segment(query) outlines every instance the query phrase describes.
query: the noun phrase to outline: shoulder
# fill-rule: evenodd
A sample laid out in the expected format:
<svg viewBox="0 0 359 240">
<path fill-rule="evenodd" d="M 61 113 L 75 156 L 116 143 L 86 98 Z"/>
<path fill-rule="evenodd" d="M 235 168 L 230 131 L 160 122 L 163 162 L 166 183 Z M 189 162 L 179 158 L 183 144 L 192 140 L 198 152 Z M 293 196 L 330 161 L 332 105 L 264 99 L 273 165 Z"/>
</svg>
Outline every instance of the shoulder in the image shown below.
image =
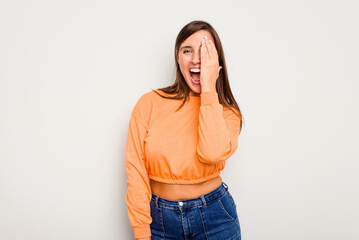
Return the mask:
<svg viewBox="0 0 359 240">
<path fill-rule="evenodd" d="M 155 89 L 156 90 L 151 90 L 146 92 L 141 95 L 140 96 L 137 102 L 142 104 L 150 101 L 158 101 L 158 97 L 161 97 L 155 92 L 161 93 L 159 94 L 164 95 L 163 92 Z"/>
<path fill-rule="evenodd" d="M 150 90 L 141 95 L 140 96 L 137 101 L 132 111 L 131 115 L 135 118 L 141 121 L 141 120 L 145 122 L 149 119 L 152 113 L 155 106 L 161 101 L 161 97 L 152 90 Z"/>
<path fill-rule="evenodd" d="M 135 105 L 135 107 L 149 107 L 155 100 L 156 102 L 156 96 L 157 94 L 152 90 L 147 92 L 146 92 L 141 95 L 140 96 L 137 101 Z"/>
<path fill-rule="evenodd" d="M 145 108 L 151 107 L 157 102 L 159 101 L 161 97 L 153 90 L 151 90 L 141 95 L 137 101 L 135 107 L 147 107 Z"/>
<path fill-rule="evenodd" d="M 139 104 L 143 105 L 147 105 L 151 104 L 151 106 L 161 105 L 174 99 L 167 98 L 175 96 L 175 94 L 168 94 L 158 89 L 154 89 L 145 93 L 139 98 L 138 103 Z"/>
</svg>

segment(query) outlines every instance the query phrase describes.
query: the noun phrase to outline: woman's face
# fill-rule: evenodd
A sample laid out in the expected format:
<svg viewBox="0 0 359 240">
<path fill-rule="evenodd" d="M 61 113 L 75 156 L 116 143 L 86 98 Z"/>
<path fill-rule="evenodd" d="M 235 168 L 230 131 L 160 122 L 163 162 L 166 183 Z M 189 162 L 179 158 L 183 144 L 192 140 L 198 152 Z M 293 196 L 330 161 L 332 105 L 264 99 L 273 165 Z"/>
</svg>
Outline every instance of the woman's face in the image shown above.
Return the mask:
<svg viewBox="0 0 359 240">
<path fill-rule="evenodd" d="M 201 93 L 200 73 L 194 73 L 189 70 L 194 69 L 200 69 L 201 65 L 201 55 L 200 51 L 201 47 L 201 41 L 206 35 L 208 39 L 214 41 L 214 40 L 210 32 L 203 30 L 199 30 L 190 36 L 180 45 L 179 50 L 176 51 L 176 55 L 179 66 L 182 74 L 187 84 L 191 90 L 191 95 L 197 95 Z"/>
</svg>

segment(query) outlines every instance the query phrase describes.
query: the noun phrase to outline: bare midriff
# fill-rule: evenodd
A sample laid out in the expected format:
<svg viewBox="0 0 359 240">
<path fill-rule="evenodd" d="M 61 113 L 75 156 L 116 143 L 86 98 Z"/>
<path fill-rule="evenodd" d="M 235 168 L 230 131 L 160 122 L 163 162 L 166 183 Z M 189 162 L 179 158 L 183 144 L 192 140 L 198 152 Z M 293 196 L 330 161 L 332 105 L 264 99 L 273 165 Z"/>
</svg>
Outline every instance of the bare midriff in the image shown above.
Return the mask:
<svg viewBox="0 0 359 240">
<path fill-rule="evenodd" d="M 214 190 L 220 186 L 222 182 L 221 175 L 214 178 L 201 183 L 195 184 L 172 184 L 160 182 L 150 179 L 150 186 L 153 194 L 165 199 L 173 201 L 183 200 L 195 198 L 199 197 L 210 192 Z"/>
</svg>

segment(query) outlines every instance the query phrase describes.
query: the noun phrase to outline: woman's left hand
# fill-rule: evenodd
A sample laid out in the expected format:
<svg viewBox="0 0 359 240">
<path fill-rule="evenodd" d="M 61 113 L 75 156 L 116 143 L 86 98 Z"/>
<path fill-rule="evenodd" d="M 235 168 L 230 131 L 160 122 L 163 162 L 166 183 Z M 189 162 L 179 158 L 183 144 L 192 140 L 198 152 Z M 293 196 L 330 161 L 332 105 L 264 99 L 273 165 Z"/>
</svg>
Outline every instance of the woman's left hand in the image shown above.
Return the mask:
<svg viewBox="0 0 359 240">
<path fill-rule="evenodd" d="M 200 80 L 201 88 L 202 92 L 211 91 L 216 91 L 216 82 L 219 76 L 219 72 L 222 68 L 219 64 L 218 55 L 217 51 L 213 42 L 206 37 L 202 39 L 201 52 L 201 65 Z"/>
</svg>

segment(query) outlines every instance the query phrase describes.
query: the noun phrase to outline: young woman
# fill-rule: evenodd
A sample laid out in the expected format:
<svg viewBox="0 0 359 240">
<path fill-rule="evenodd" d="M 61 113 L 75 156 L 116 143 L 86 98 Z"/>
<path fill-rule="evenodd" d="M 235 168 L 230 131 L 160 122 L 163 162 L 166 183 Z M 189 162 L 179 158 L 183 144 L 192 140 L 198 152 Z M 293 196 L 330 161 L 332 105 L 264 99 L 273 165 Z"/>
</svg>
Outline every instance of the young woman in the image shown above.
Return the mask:
<svg viewBox="0 0 359 240">
<path fill-rule="evenodd" d="M 129 124 L 126 152 L 127 189 L 126 200 L 129 219 L 136 239 L 146 240 L 175 239 L 186 239 L 236 240 L 241 239 L 241 231 L 235 201 L 228 190 L 228 186 L 222 181 L 220 173 L 224 168 L 227 160 L 238 148 L 238 136 L 242 128 L 242 114 L 232 94 L 229 83 L 223 50 L 218 34 L 211 25 L 203 21 L 192 21 L 182 28 L 177 37 L 175 45 L 175 57 L 177 76 L 173 85 L 148 92 L 142 95 L 134 107 Z"/>
</svg>

